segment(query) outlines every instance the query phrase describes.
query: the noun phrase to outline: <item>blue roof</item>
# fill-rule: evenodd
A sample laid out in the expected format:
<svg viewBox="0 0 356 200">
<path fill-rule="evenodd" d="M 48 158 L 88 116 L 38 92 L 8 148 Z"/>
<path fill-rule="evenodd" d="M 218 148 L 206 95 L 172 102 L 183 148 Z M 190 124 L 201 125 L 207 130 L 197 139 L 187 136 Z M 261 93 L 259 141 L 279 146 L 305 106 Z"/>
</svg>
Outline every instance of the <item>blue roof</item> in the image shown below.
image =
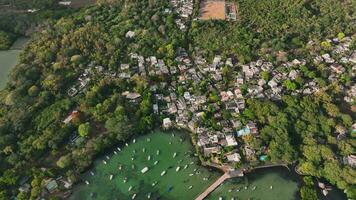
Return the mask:
<svg viewBox="0 0 356 200">
<path fill-rule="evenodd" d="M 268 156 L 266 155 L 261 155 L 259 158 L 260 161 L 266 161 L 268 158 Z"/>
<path fill-rule="evenodd" d="M 250 129 L 247 127 L 246 127 L 242 129 L 238 131 L 237 130 L 237 135 L 238 137 L 248 135 L 251 133 Z"/>
</svg>

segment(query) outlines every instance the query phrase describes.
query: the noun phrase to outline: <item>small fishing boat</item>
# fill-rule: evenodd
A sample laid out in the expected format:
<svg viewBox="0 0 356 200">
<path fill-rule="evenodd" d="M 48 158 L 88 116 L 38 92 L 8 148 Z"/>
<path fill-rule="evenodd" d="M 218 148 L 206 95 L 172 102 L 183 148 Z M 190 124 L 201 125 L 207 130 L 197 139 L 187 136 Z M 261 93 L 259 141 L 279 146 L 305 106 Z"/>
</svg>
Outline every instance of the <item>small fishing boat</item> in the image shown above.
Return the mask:
<svg viewBox="0 0 356 200">
<path fill-rule="evenodd" d="M 94 172 L 92 171 L 89 173 L 93 176 L 94 176 Z"/>
<path fill-rule="evenodd" d="M 122 165 L 119 165 L 118 169 L 121 171 L 122 169 Z"/>
<path fill-rule="evenodd" d="M 233 198 L 232 196 L 231 200 L 235 200 L 234 196 Z"/>
<path fill-rule="evenodd" d="M 193 186 L 191 184 L 188 188 L 189 190 L 193 188 Z"/>
<path fill-rule="evenodd" d="M 88 186 L 90 184 L 89 181 L 85 181 L 85 182 Z"/>
<path fill-rule="evenodd" d="M 328 191 L 325 189 L 323 189 L 322 192 L 324 196 L 327 196 L 328 195 Z"/>
<path fill-rule="evenodd" d="M 271 184 L 270 189 L 273 189 L 273 186 Z"/>
<path fill-rule="evenodd" d="M 219 197 L 219 200 L 223 200 L 223 198 L 221 197 Z"/>
<path fill-rule="evenodd" d="M 183 140 L 184 139 L 180 138 L 180 142 L 183 142 Z"/>
<path fill-rule="evenodd" d="M 149 138 L 147 138 L 147 142 L 150 142 L 152 140 Z"/>
<path fill-rule="evenodd" d="M 157 150 L 156 153 L 156 155 L 159 155 L 160 154 L 160 150 Z"/>
<path fill-rule="evenodd" d="M 239 192 L 240 190 L 241 189 L 236 189 L 236 192 Z"/>
<path fill-rule="evenodd" d="M 147 195 L 147 199 L 150 199 L 151 197 L 151 193 L 148 193 Z"/>
<path fill-rule="evenodd" d="M 172 133 L 172 137 L 175 137 L 175 135 L 176 134 Z"/>
<path fill-rule="evenodd" d="M 156 181 L 152 183 L 153 188 L 158 182 Z"/>
<path fill-rule="evenodd" d="M 132 169 L 135 169 L 135 165 L 133 163 L 131 166 Z"/>
<path fill-rule="evenodd" d="M 110 175 L 109 179 L 112 180 L 113 179 L 113 175 Z"/>
<path fill-rule="evenodd" d="M 127 181 L 127 177 L 125 177 L 123 182 L 126 183 Z"/>
<path fill-rule="evenodd" d="M 108 164 L 107 163 L 104 159 L 103 162 L 104 164 Z"/>
<path fill-rule="evenodd" d="M 142 174 L 146 173 L 149 169 L 150 168 L 146 167 L 142 169 L 141 172 Z"/>
<path fill-rule="evenodd" d="M 173 155 L 173 157 L 174 159 L 177 155 L 176 151 Z"/>
<path fill-rule="evenodd" d="M 149 161 L 151 160 L 151 156 L 149 155 L 147 158 L 148 162 Z"/>
<path fill-rule="evenodd" d="M 137 194 L 136 193 L 134 194 L 133 195 L 131 199 L 134 200 L 136 198 Z"/>
<path fill-rule="evenodd" d="M 197 170 L 197 168 L 196 168 L 192 171 L 196 172 Z"/>
<path fill-rule="evenodd" d="M 125 143 L 125 146 L 129 146 L 129 144 L 127 143 Z"/>
<path fill-rule="evenodd" d="M 159 161 L 155 161 L 154 164 L 155 165 L 157 165 Z"/>
<path fill-rule="evenodd" d="M 108 156 L 106 156 L 106 159 L 109 160 L 111 158 Z"/>
<path fill-rule="evenodd" d="M 142 152 L 145 152 L 147 150 L 144 148 L 143 147 Z"/>
<path fill-rule="evenodd" d="M 246 186 L 243 188 L 246 190 L 249 188 Z"/>
<path fill-rule="evenodd" d="M 122 151 L 121 150 L 118 146 L 117 149 L 118 151 Z"/>
<path fill-rule="evenodd" d="M 170 140 L 169 144 L 171 145 L 172 143 Z"/>
<path fill-rule="evenodd" d="M 206 181 L 209 179 L 206 177 L 204 177 L 203 180 Z"/>
<path fill-rule="evenodd" d="M 185 164 L 184 169 L 187 169 L 188 165 L 186 165 Z"/>
<path fill-rule="evenodd" d="M 253 192 L 256 188 L 256 187 L 255 185 L 252 189 Z"/>
<path fill-rule="evenodd" d="M 190 165 L 193 165 L 194 163 L 195 162 L 190 162 Z"/>
<path fill-rule="evenodd" d="M 164 176 L 166 173 L 166 171 L 162 171 L 161 174 L 161 176 Z"/>
<path fill-rule="evenodd" d="M 228 192 L 231 193 L 232 191 L 232 189 L 229 189 Z"/>
<path fill-rule="evenodd" d="M 192 173 L 190 174 L 189 175 L 189 176 L 193 176 L 195 174 Z"/>
<path fill-rule="evenodd" d="M 137 140 L 133 139 L 133 143 L 136 143 L 136 141 Z"/>
<path fill-rule="evenodd" d="M 176 169 L 176 173 L 177 172 L 180 170 L 180 166 L 179 165 Z"/>
<path fill-rule="evenodd" d="M 131 185 L 128 190 L 129 191 L 131 191 L 133 187 Z"/>
<path fill-rule="evenodd" d="M 131 157 L 132 162 L 135 158 L 133 157 Z"/>
<path fill-rule="evenodd" d="M 134 155 L 136 152 L 135 148 L 133 151 Z"/>
<path fill-rule="evenodd" d="M 115 152 L 114 150 L 114 154 L 117 154 L 116 150 Z"/>
</svg>

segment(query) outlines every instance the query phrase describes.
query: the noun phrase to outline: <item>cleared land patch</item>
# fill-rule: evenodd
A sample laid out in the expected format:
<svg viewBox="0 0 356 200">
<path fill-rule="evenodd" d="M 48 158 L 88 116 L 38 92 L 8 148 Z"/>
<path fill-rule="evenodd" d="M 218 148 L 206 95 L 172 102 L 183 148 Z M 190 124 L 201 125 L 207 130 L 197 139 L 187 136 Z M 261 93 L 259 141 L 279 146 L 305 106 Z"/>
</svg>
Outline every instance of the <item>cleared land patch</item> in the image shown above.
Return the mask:
<svg viewBox="0 0 356 200">
<path fill-rule="evenodd" d="M 226 19 L 226 12 L 225 14 L 226 9 L 226 5 L 225 1 L 218 1 L 208 0 L 206 1 L 202 1 L 201 5 L 200 6 L 200 10 L 199 19 L 204 20 L 209 20 L 213 19 L 224 20 Z"/>
</svg>

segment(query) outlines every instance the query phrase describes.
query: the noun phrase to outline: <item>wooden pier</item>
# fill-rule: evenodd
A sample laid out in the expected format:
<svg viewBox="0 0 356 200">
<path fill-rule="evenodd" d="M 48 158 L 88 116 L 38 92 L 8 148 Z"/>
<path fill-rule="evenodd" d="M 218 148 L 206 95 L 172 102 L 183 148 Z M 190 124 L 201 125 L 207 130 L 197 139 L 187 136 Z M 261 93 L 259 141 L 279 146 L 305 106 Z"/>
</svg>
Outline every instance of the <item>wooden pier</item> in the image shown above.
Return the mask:
<svg viewBox="0 0 356 200">
<path fill-rule="evenodd" d="M 194 199 L 197 200 L 203 200 L 212 192 L 226 180 L 232 178 L 236 177 L 240 177 L 243 176 L 243 169 L 239 170 L 229 171 L 226 172 L 218 179 L 211 185 L 202 193 L 196 198 Z"/>
</svg>

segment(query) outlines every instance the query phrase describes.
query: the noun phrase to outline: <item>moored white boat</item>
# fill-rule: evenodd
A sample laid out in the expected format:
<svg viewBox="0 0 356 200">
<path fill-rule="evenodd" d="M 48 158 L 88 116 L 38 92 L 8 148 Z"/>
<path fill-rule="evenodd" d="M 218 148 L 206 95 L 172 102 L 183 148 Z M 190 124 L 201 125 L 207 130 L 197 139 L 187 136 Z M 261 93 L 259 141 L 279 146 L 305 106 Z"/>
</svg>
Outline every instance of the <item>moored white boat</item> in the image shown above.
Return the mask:
<svg viewBox="0 0 356 200">
<path fill-rule="evenodd" d="M 193 187 L 191 184 L 188 189 L 192 189 Z"/>
<path fill-rule="evenodd" d="M 146 173 L 149 169 L 150 168 L 146 167 L 142 169 L 141 172 L 142 174 Z"/>
<path fill-rule="evenodd" d="M 108 164 L 107 163 L 104 159 L 103 162 L 104 164 Z"/>
<path fill-rule="evenodd" d="M 132 199 L 131 197 L 132 200 L 136 198 L 137 194 L 135 194 L 137 193 L 133 194 Z"/>
<path fill-rule="evenodd" d="M 128 190 L 129 191 L 131 191 L 133 187 L 131 185 Z"/>
<path fill-rule="evenodd" d="M 155 165 L 157 165 L 159 161 L 155 161 L 154 164 Z"/>
<path fill-rule="evenodd" d="M 149 161 L 151 160 L 151 156 L 149 155 L 147 158 L 148 162 Z"/>
<path fill-rule="evenodd" d="M 176 173 L 177 172 L 180 170 L 180 166 L 179 165 L 176 169 Z"/>
<path fill-rule="evenodd" d="M 85 181 L 85 182 L 88 186 L 90 184 L 89 181 Z"/>
<path fill-rule="evenodd" d="M 164 176 L 166 173 L 166 171 L 162 171 L 161 174 L 161 176 Z"/>
<path fill-rule="evenodd" d="M 112 180 L 113 179 L 113 175 L 110 175 L 109 179 Z"/>
<path fill-rule="evenodd" d="M 151 197 L 151 193 L 148 193 L 147 195 L 147 199 L 150 199 Z"/>
<path fill-rule="evenodd" d="M 174 159 L 177 155 L 176 151 L 173 155 L 173 157 Z"/>
</svg>

